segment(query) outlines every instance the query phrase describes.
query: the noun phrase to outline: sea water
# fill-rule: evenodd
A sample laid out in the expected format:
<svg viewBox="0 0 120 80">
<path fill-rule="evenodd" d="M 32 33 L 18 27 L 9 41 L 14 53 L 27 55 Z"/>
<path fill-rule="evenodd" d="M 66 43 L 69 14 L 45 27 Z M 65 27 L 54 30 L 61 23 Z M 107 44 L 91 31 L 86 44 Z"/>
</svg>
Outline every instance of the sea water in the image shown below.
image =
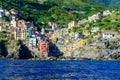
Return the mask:
<svg viewBox="0 0 120 80">
<path fill-rule="evenodd" d="M 53 61 L 41 61 L 23 60 L 0 60 L 0 80 L 57 80 L 55 79 L 60 80 L 120 80 L 120 61 L 100 61 L 82 60 L 75 60 Z"/>
</svg>

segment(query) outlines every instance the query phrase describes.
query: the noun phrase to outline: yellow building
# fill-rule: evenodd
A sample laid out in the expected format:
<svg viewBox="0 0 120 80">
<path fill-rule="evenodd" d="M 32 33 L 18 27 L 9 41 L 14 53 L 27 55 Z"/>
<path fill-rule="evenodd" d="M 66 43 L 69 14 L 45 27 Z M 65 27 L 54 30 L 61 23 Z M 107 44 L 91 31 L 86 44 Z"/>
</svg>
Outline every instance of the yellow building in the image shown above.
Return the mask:
<svg viewBox="0 0 120 80">
<path fill-rule="evenodd" d="M 80 47 L 82 47 L 86 45 L 87 45 L 87 41 L 83 39 L 81 39 L 80 42 Z"/>
<path fill-rule="evenodd" d="M 25 21 L 24 20 L 19 20 L 17 23 L 17 27 L 13 29 L 15 29 L 14 32 L 14 39 L 17 40 L 25 40 L 27 37 L 27 26 L 25 25 Z"/>
<path fill-rule="evenodd" d="M 21 37 L 20 35 L 21 40 L 26 40 L 27 36 L 27 32 L 28 31 L 25 30 L 21 31 L 21 35 L 20 33 Z"/>
<path fill-rule="evenodd" d="M 27 31 L 25 30 L 23 30 L 19 32 L 15 31 L 14 32 L 14 39 L 17 40 L 26 40 L 27 36 Z"/>
<path fill-rule="evenodd" d="M 7 17 L 10 16 L 10 12 L 6 10 L 5 13 L 5 14 Z"/>
<path fill-rule="evenodd" d="M 18 34 L 15 28 L 13 35 L 14 37 L 13 36 L 14 40 L 20 40 L 17 38 Z"/>
<path fill-rule="evenodd" d="M 55 41 L 58 37 L 58 30 L 56 30 L 55 32 L 54 30 L 54 34 L 53 32 L 49 37 L 49 39 L 52 39 L 50 40 Z"/>
</svg>

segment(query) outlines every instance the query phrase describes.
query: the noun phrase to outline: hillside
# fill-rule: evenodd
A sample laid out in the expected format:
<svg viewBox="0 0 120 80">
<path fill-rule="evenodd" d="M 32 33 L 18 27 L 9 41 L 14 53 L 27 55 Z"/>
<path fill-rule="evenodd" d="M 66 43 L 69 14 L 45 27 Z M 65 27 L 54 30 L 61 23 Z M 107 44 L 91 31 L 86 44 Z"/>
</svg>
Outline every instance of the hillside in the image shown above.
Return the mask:
<svg viewBox="0 0 120 80">
<path fill-rule="evenodd" d="M 91 2 L 91 0 L 86 0 L 88 1 L 84 0 L 42 0 L 42 3 L 41 0 L 3 0 L 1 1 L 0 2 L 1 4 L 4 9 L 8 9 L 9 10 L 14 8 L 15 9 L 19 11 L 22 15 L 25 20 L 32 21 L 37 25 L 35 26 L 39 26 L 39 28 L 41 28 L 41 24 L 42 26 L 44 25 L 40 23 L 44 23 L 42 22 L 46 23 L 50 21 L 52 22 L 56 22 L 59 23 L 63 25 L 67 25 L 67 23 L 73 20 L 78 20 L 84 18 L 85 18 L 89 15 L 93 15 L 92 14 L 97 12 L 100 11 L 107 9 L 107 7 L 99 5 L 99 4 Z"/>
<path fill-rule="evenodd" d="M 120 7 L 120 0 L 92 0 L 95 2 L 102 3 L 103 4 L 111 7 L 114 8 Z"/>
<path fill-rule="evenodd" d="M 120 32 L 120 10 L 116 10 L 112 15 L 105 17 L 101 20 L 100 20 L 95 23 L 91 24 L 91 27 L 98 27 L 98 25 L 101 29 L 102 30 L 113 30 L 114 29 L 118 32 Z"/>
</svg>

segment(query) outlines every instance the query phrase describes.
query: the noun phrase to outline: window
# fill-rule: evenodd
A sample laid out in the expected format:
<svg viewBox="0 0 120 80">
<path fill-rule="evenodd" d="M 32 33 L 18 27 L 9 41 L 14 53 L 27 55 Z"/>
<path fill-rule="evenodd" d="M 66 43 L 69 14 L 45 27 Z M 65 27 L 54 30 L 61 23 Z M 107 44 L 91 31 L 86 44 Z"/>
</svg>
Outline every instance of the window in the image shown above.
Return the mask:
<svg viewBox="0 0 120 80">
<path fill-rule="evenodd" d="M 116 35 L 112 34 L 112 38 L 113 37 Z"/>
</svg>

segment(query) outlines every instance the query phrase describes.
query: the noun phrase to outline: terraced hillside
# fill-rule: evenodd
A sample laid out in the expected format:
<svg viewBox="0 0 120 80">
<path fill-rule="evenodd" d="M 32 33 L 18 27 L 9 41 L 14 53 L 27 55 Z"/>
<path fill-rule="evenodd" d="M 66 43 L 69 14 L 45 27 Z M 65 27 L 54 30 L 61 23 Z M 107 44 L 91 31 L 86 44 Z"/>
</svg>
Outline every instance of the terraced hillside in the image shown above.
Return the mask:
<svg viewBox="0 0 120 80">
<path fill-rule="evenodd" d="M 13 9 L 13 8 L 19 11 L 23 16 L 22 18 L 26 19 L 24 20 L 32 21 L 40 28 L 41 28 L 41 24 L 43 26 L 41 23 L 45 22 L 44 26 L 46 27 L 48 26 L 45 26 L 46 23 L 50 21 L 52 22 L 56 22 L 66 26 L 68 22 L 72 21 L 73 20 L 77 20 L 88 17 L 88 15 L 91 15 L 99 11 L 101 11 L 107 9 L 107 7 L 106 7 L 102 5 L 102 6 L 96 3 L 91 2 L 91 0 L 0 0 L 0 4 L 2 7 L 2 8 L 6 9 L 10 10 L 8 9 Z"/>
</svg>

